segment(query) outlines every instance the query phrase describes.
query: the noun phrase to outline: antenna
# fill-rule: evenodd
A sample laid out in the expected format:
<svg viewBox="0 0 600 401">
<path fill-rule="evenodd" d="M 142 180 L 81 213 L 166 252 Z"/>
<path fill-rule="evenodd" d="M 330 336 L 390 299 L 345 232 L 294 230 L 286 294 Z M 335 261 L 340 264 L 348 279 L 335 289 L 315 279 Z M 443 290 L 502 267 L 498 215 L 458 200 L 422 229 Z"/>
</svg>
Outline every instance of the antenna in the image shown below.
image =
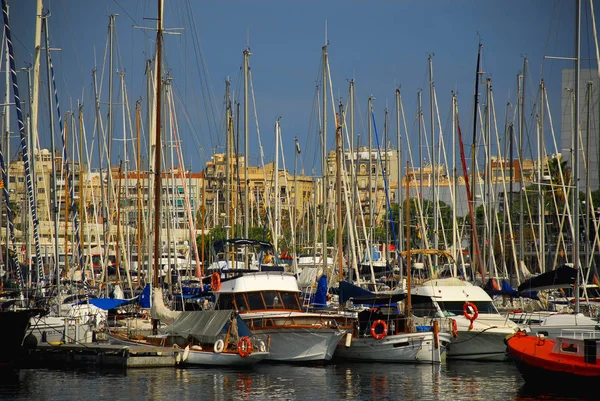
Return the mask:
<svg viewBox="0 0 600 401">
<path fill-rule="evenodd" d="M 246 47 L 248 49 L 250 49 L 250 35 L 249 26 L 247 26 L 246 31 L 247 31 L 246 34 L 246 42 L 247 40 Z"/>
<path fill-rule="evenodd" d="M 327 19 L 325 19 L 325 46 L 328 46 L 329 43 L 328 38 L 328 34 Z"/>
</svg>

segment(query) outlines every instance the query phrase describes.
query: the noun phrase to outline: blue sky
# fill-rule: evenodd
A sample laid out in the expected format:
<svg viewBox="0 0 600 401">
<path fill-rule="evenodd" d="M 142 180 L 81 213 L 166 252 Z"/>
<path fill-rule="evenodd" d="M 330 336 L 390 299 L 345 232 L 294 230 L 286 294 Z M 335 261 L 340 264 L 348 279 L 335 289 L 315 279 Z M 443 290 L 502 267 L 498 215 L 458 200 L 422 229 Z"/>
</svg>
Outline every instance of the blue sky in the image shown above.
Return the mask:
<svg viewBox="0 0 600 401">
<path fill-rule="evenodd" d="M 320 80 L 321 48 L 325 41 L 325 26 L 327 22 L 329 60 L 335 98 L 347 102 L 349 79 L 355 79 L 357 104 L 356 129 L 365 145 L 367 97 L 375 96 L 374 109 L 381 142 L 384 108 L 390 108 L 390 143 L 396 145 L 394 90 L 401 88 L 412 150 L 417 148 L 417 91 L 422 89 L 426 130 L 430 132 L 428 55 L 433 54 L 434 78 L 444 134 L 449 142 L 451 90 L 457 92 L 465 145 L 470 145 L 475 68 L 478 40 L 483 42 L 482 70 L 491 76 L 499 130 L 503 131 L 506 103 L 516 104 L 516 80 L 523 67 L 523 57 L 528 57 L 527 104 L 528 130 L 533 134 L 532 108 L 537 101 L 540 76 L 545 79 L 557 133 L 560 126 L 560 70 L 574 65 L 569 61 L 543 59 L 545 55 L 571 57 L 574 53 L 574 3 L 565 1 L 335 1 L 173 1 L 165 0 L 165 28 L 184 28 L 180 35 L 167 35 L 165 65 L 173 79 L 186 166 L 198 172 L 214 150 L 222 152 L 224 144 L 223 109 L 225 79 L 231 78 L 233 95 L 240 101 L 242 94 L 242 53 L 248 42 L 253 55 L 250 60 L 258 119 L 266 162 L 274 159 L 273 125 L 280 116 L 287 168 L 293 169 L 294 137 L 298 137 L 302 148 L 300 166 L 309 174 L 320 169 L 317 127 L 311 120 L 316 87 Z M 88 142 L 92 141 L 93 125 L 92 69 L 107 70 L 108 62 L 104 57 L 110 13 L 119 14 L 116 21 L 115 67 L 124 72 L 131 109 L 138 98 L 145 107 L 145 62 L 154 52 L 154 32 L 133 26 L 153 27 L 157 1 L 132 1 L 55 0 L 44 2 L 51 15 L 49 22 L 51 47 L 63 49 L 52 54 L 62 111 L 76 110 L 77 100 L 83 101 Z M 35 14 L 35 0 L 9 0 L 17 67 L 32 61 Z M 584 1 L 582 58 L 595 58 L 593 42 L 589 42 L 589 3 Z M 43 146 L 50 146 L 46 96 L 44 91 L 40 97 L 40 139 Z M 250 164 L 260 164 L 253 108 L 250 104 Z M 102 115 L 105 119 L 108 99 L 108 79 L 105 72 L 102 90 Z M 115 137 L 123 137 L 120 106 L 115 107 Z M 122 142 L 113 142 L 113 160 L 116 165 L 122 156 Z M 115 101 L 120 101 L 119 80 L 115 76 Z M 21 90 L 25 91 L 26 75 L 19 74 Z M 334 127 L 332 122 L 328 128 L 330 144 L 333 140 Z M 595 67 L 595 61 L 583 61 L 582 67 Z"/>
</svg>

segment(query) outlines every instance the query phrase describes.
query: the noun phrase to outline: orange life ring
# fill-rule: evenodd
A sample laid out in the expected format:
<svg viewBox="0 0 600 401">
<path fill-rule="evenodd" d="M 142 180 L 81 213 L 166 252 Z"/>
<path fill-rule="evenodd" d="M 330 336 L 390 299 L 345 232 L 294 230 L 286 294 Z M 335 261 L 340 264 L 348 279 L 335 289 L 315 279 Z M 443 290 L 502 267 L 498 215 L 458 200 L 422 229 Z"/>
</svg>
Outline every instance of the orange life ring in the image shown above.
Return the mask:
<svg viewBox="0 0 600 401">
<path fill-rule="evenodd" d="M 221 280 L 220 276 L 218 272 L 214 272 L 211 276 L 211 287 L 213 291 L 218 291 L 220 288 L 221 284 Z"/>
<path fill-rule="evenodd" d="M 247 357 L 251 354 L 252 350 L 252 346 L 250 338 L 246 336 L 245 336 L 241 338 L 240 339 L 238 343 L 238 354 L 242 357 Z"/>
<path fill-rule="evenodd" d="M 377 320 L 372 323 L 371 329 L 371 333 L 372 337 L 378 340 L 380 340 L 387 336 L 388 326 L 386 322 L 382 320 Z M 383 327 L 382 328 L 382 332 L 378 334 L 375 329 L 379 326 Z"/>
<path fill-rule="evenodd" d="M 473 322 L 477 319 L 478 315 L 478 311 L 477 307 L 474 303 L 470 302 L 466 302 L 463 306 L 463 311 L 465 318 L 469 320 L 470 322 L 469 330 L 473 329 Z M 473 309 L 473 314 L 470 313 L 469 308 Z"/>
<path fill-rule="evenodd" d="M 451 319 L 452 323 L 451 324 L 451 333 L 454 339 L 458 337 L 458 325 L 456 320 L 455 319 Z"/>
</svg>

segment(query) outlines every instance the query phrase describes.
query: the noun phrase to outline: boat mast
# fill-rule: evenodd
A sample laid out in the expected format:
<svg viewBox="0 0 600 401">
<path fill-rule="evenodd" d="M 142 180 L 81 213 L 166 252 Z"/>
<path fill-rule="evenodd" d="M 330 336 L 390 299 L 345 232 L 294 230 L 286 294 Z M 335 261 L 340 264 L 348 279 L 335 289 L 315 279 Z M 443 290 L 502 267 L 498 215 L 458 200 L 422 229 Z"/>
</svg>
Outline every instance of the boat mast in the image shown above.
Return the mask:
<svg viewBox="0 0 600 401">
<path fill-rule="evenodd" d="M 96 135 L 98 142 L 99 164 L 99 175 L 101 199 L 101 213 L 103 228 L 103 245 L 105 250 L 108 246 L 108 220 L 106 214 L 105 192 L 103 188 L 104 184 L 103 174 L 102 170 L 103 164 L 102 150 L 103 148 L 101 138 L 102 129 L 101 125 L 100 104 L 97 87 L 96 69 L 95 67 L 92 71 L 96 113 Z M 106 266 L 104 262 L 104 254 L 103 252 L 102 267 L 102 276 L 105 277 Z M 92 270 L 92 278 L 96 274 Z"/>
<path fill-rule="evenodd" d="M 373 264 L 373 251 L 372 247 L 373 237 L 374 216 L 373 211 L 374 207 L 373 202 L 373 187 L 372 164 L 372 112 L 373 114 L 372 105 L 373 97 L 368 97 L 368 113 L 367 117 L 368 121 L 368 171 L 369 178 L 368 182 L 369 208 L 369 234 L 366 242 L 367 252 L 371 274 L 372 282 L 375 283 L 375 278 Z"/>
<path fill-rule="evenodd" d="M 83 104 L 78 102 L 78 113 L 79 135 L 79 147 L 78 151 L 79 155 L 78 157 L 79 163 L 79 214 L 81 221 L 81 225 L 79 235 L 80 244 L 85 245 L 84 236 L 86 225 L 87 215 L 87 211 L 84 207 L 85 198 L 84 197 L 84 185 L 86 185 L 84 178 L 83 155 Z M 85 272 L 85 256 L 84 259 L 84 263 L 80 266 L 83 279 Z"/>
<path fill-rule="evenodd" d="M 232 154 L 231 150 L 232 148 L 231 117 L 230 86 L 229 80 L 225 80 L 226 88 L 225 96 L 226 112 L 225 125 L 226 123 L 226 146 L 225 163 L 226 161 L 225 170 L 226 168 L 225 175 L 226 176 L 225 183 L 225 198 L 226 218 L 225 235 L 226 239 L 225 246 L 225 261 L 227 265 L 230 256 L 229 251 L 229 246 L 230 232 L 232 224 L 232 209 L 231 205 L 232 177 L 231 170 L 232 158 Z"/>
<path fill-rule="evenodd" d="M 155 101 L 156 105 L 155 114 L 155 149 L 154 172 L 155 176 L 154 189 L 154 265 L 153 273 L 154 282 L 154 288 L 159 288 L 159 275 L 160 259 L 161 253 L 159 248 L 160 244 L 160 219 L 161 197 L 161 69 L 162 65 L 163 13 L 163 0 L 158 0 L 158 10 L 156 46 L 156 67 L 155 86 Z M 156 333 L 158 326 L 158 320 L 152 318 L 153 333 Z"/>
<path fill-rule="evenodd" d="M 456 138 L 456 95 L 454 91 L 452 91 L 452 186 L 451 190 L 453 194 L 452 200 L 456 203 L 456 197 L 457 193 L 456 189 L 457 185 L 456 166 L 456 146 L 455 142 Z M 456 207 L 454 203 L 452 206 L 453 211 L 452 226 L 452 245 L 451 247 L 453 256 L 456 262 L 460 259 L 457 256 L 457 230 Z M 457 277 L 457 268 L 456 263 L 454 263 L 453 272 L 453 277 Z M 462 251 L 461 256 L 462 258 Z"/>
<path fill-rule="evenodd" d="M 478 50 L 474 97 L 473 126 L 473 133 L 471 147 L 471 162 L 472 185 L 473 189 L 471 199 L 467 200 L 472 204 L 471 212 L 472 232 L 471 263 L 473 267 L 476 263 L 484 283 L 485 280 L 485 275 L 479 247 L 476 224 L 476 219 L 474 213 L 476 202 L 477 172 L 476 157 L 477 122 L 479 97 L 479 84 L 480 66 L 482 43 L 479 42 Z"/>
<path fill-rule="evenodd" d="M 244 81 L 244 239 L 249 237 L 249 159 L 249 110 L 248 104 L 249 105 L 249 58 L 251 54 L 248 47 L 243 51 L 244 61 L 243 65 Z M 248 247 L 244 247 L 244 266 L 248 268 L 249 260 Z"/>
<path fill-rule="evenodd" d="M 322 209 L 321 217 L 322 231 L 322 261 L 323 273 L 326 274 L 327 270 L 327 229 L 328 223 L 327 219 L 328 215 L 327 210 L 328 177 L 327 154 L 327 72 L 328 64 L 327 41 L 322 48 L 322 62 L 323 66 L 322 87 L 323 92 L 322 101 L 322 111 L 323 115 L 322 130 Z"/>
<path fill-rule="evenodd" d="M 109 97 L 107 123 L 107 139 L 108 143 L 107 152 L 107 178 L 106 201 L 106 226 L 108 230 L 106 234 L 108 239 L 105 249 L 104 248 L 105 262 L 107 267 L 105 284 L 106 294 L 108 297 L 108 266 L 111 264 L 110 259 L 110 245 L 111 241 L 110 228 L 112 221 L 112 168 L 111 164 L 112 158 L 113 118 L 113 85 L 114 65 L 113 61 L 114 33 L 114 24 L 117 14 L 110 14 L 109 19 Z M 119 252 L 116 248 L 114 252 Z"/>
<path fill-rule="evenodd" d="M 400 200 L 402 195 L 403 171 L 402 164 L 402 150 L 400 124 L 400 90 L 398 87 L 395 92 L 396 114 L 397 153 L 398 178 L 397 177 L 398 193 L 398 204 L 401 206 Z M 403 270 L 403 262 L 400 256 L 403 245 L 403 223 L 402 208 L 399 206 L 398 213 L 398 249 L 396 250 L 398 257 L 397 261 L 400 274 L 400 283 L 402 282 Z"/>
<path fill-rule="evenodd" d="M 140 101 L 138 100 L 135 107 L 136 139 L 136 193 L 137 207 L 138 205 L 137 216 L 137 234 L 136 238 L 137 258 L 137 278 L 138 288 L 141 287 L 141 276 L 142 254 L 142 219 L 143 211 L 141 197 L 141 188 L 140 183 L 141 167 L 140 163 L 141 153 L 141 143 L 140 139 L 141 123 L 141 112 Z"/>
<path fill-rule="evenodd" d="M 545 148 L 544 128 L 545 106 L 545 83 L 543 78 L 540 83 L 540 103 L 539 124 L 538 147 L 538 192 L 541 196 L 538 196 L 538 206 L 540 211 L 539 216 L 539 229 L 540 247 L 539 252 L 541 265 L 540 270 L 541 274 L 546 272 L 546 261 L 547 259 L 545 245 L 546 245 L 545 232 L 545 203 L 542 195 L 544 175 L 544 171 L 543 160 Z"/>
<path fill-rule="evenodd" d="M 278 244 L 280 220 L 280 209 L 279 182 L 279 153 L 280 127 L 280 119 L 277 117 L 275 127 L 275 159 L 273 171 L 274 177 L 274 224 L 273 247 L 275 252 L 278 252 Z"/>
<path fill-rule="evenodd" d="M 48 86 L 49 121 L 50 125 L 52 167 L 52 182 L 51 191 L 52 195 L 51 199 L 52 203 L 52 217 L 54 221 L 54 258 L 57 286 L 57 293 L 60 294 L 60 281 L 61 275 L 58 257 L 59 257 L 59 247 L 58 243 L 59 231 L 59 208 L 57 203 L 56 188 L 55 136 L 54 129 L 54 116 L 52 110 L 53 100 L 50 85 L 51 81 L 50 68 L 51 63 L 50 58 L 50 52 L 48 26 L 49 13 L 43 16 L 43 26 L 45 37 L 46 63 L 46 75 Z M 57 314 L 60 316 L 60 309 Z"/>
<path fill-rule="evenodd" d="M 573 203 L 573 221 L 574 229 L 573 260 L 574 268 L 577 272 L 577 277 L 574 288 L 575 298 L 575 314 L 578 314 L 580 310 L 579 293 L 580 266 L 579 255 L 580 240 L 579 223 L 579 137 L 579 105 L 580 101 L 579 97 L 580 73 L 580 45 L 581 35 L 580 31 L 581 9 L 581 0 L 576 0 L 575 43 L 576 52 L 575 69 L 575 91 L 574 120 L 575 124 L 573 164 L 573 184 L 574 188 L 572 201 Z"/>
<path fill-rule="evenodd" d="M 437 174 L 438 166 L 437 168 L 436 149 L 435 124 L 434 121 L 434 104 L 433 100 L 434 96 L 434 83 L 433 74 L 432 57 L 431 53 L 428 57 L 430 86 L 430 122 L 431 126 L 432 154 L 431 158 L 432 170 L 432 190 L 433 212 L 433 247 L 436 251 L 438 248 L 438 211 L 437 188 L 438 183 Z M 438 265 L 438 255 L 434 254 L 434 267 Z"/>
<path fill-rule="evenodd" d="M 406 233 L 406 254 L 407 276 L 407 290 L 408 296 L 406 300 L 406 309 L 405 314 L 409 319 L 412 313 L 411 295 L 411 238 L 409 204 L 410 204 L 409 193 L 409 183 L 407 179 L 405 189 L 406 196 L 405 203 L 405 221 L 406 225 L 405 229 Z M 407 160 L 406 165 L 406 176 L 408 179 L 408 172 L 409 164 Z M 410 327 L 412 325 L 406 325 Z"/>
<path fill-rule="evenodd" d="M 418 133 L 419 141 L 418 139 L 419 147 L 418 145 L 419 151 L 419 196 L 417 197 L 419 206 L 418 210 L 419 210 L 422 215 L 423 211 L 423 157 L 422 153 L 423 133 L 422 124 L 423 126 L 422 111 L 422 92 L 420 89 L 417 94 L 418 100 Z M 422 241 L 421 248 L 425 248 L 424 244 L 426 233 L 424 229 L 425 227 L 417 229 L 417 236 L 420 230 L 422 230 Z"/>
<path fill-rule="evenodd" d="M 117 204 L 117 218 L 116 247 L 115 245 L 116 257 L 115 263 L 116 267 L 116 285 L 119 285 L 120 281 L 120 264 L 121 260 L 120 255 L 119 241 L 120 237 L 121 215 L 121 189 L 122 167 L 122 160 L 119 165 L 118 178 L 118 186 L 117 197 L 118 195 Z"/>
<path fill-rule="evenodd" d="M 336 158 L 337 162 L 336 173 L 336 184 L 337 192 L 336 190 L 337 213 L 337 254 L 339 274 L 339 280 L 343 281 L 343 254 L 342 249 L 343 245 L 342 236 L 343 232 L 342 211 L 342 182 L 341 178 L 342 160 L 342 130 L 344 119 L 344 113 L 343 115 L 344 108 L 342 102 L 339 103 L 339 115 L 336 132 Z M 348 230 L 352 229 L 349 225 Z"/>
<path fill-rule="evenodd" d="M 523 165 L 524 152 L 525 106 L 526 78 L 527 58 L 524 58 L 523 65 L 521 89 L 521 102 L 519 126 L 519 150 L 518 154 L 520 167 L 520 180 L 519 203 L 520 207 L 519 214 L 519 260 L 520 268 L 524 263 L 524 232 L 525 228 L 524 217 L 524 188 Z"/>
<path fill-rule="evenodd" d="M 65 273 L 68 277 L 69 268 L 68 245 L 69 237 L 68 239 L 69 217 L 69 207 L 70 203 L 69 194 L 69 183 L 65 176 L 65 186 L 64 190 L 65 194 L 65 208 L 64 217 L 65 221 L 64 228 L 64 251 L 65 263 L 64 267 Z M 65 149 L 68 149 L 68 129 L 69 125 L 68 121 L 70 113 L 66 111 L 65 116 L 64 132 L 65 144 L 64 143 Z M 63 165 L 69 161 L 63 160 Z"/>
</svg>

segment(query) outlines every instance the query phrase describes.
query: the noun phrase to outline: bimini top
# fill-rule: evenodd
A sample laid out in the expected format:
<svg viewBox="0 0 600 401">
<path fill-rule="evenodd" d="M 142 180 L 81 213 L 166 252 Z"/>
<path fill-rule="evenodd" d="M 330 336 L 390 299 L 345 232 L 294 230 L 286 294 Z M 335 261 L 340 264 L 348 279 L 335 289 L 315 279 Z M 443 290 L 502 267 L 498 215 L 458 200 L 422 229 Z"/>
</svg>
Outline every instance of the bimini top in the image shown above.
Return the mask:
<svg viewBox="0 0 600 401">
<path fill-rule="evenodd" d="M 300 292 L 296 277 L 290 273 L 272 272 L 253 272 L 251 273 L 245 273 L 226 280 L 222 280 L 220 289 L 215 293 L 239 293 L 259 291 L 277 291 Z"/>
</svg>

